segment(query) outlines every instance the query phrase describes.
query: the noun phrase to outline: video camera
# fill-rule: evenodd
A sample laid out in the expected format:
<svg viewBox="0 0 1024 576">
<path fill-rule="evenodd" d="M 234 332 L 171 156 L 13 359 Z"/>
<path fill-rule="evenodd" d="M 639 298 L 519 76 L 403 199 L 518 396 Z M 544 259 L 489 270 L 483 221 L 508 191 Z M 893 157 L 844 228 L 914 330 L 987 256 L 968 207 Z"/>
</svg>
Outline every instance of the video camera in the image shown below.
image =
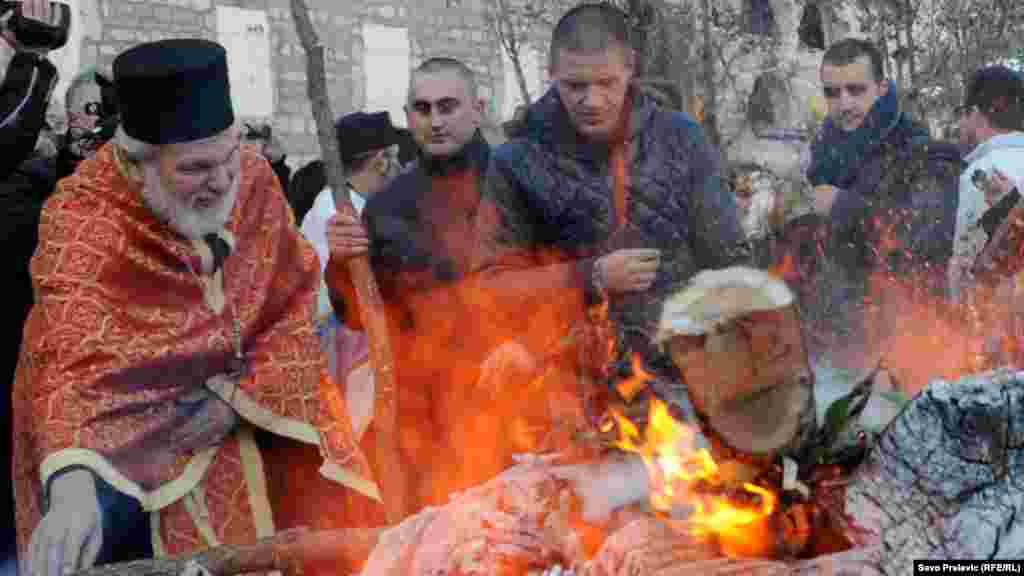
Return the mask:
<svg viewBox="0 0 1024 576">
<path fill-rule="evenodd" d="M 10 31 L 18 42 L 27 48 L 53 50 L 59 49 L 65 45 L 68 39 L 71 20 L 71 10 L 68 4 L 57 2 L 51 2 L 51 9 L 59 15 L 58 24 L 51 25 L 23 17 L 21 11 L 22 1 L 0 0 L 0 18 L 13 11 L 13 14 L 6 24 L 6 29 Z"/>
<path fill-rule="evenodd" d="M 245 126 L 246 128 L 245 139 L 251 141 L 270 141 L 272 136 L 272 130 L 270 126 L 266 124 L 253 126 L 253 125 L 246 123 Z"/>
</svg>

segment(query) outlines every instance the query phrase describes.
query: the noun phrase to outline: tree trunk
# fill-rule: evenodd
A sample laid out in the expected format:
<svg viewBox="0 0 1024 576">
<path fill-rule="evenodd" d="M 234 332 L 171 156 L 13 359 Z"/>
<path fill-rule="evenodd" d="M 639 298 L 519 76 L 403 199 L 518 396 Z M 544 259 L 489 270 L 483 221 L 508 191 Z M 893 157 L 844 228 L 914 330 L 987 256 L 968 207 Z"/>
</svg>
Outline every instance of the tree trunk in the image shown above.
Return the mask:
<svg viewBox="0 0 1024 576">
<path fill-rule="evenodd" d="M 396 420 L 397 398 L 387 319 L 379 291 L 371 270 L 368 255 L 349 260 L 348 266 L 360 302 L 369 344 L 369 352 L 375 378 L 374 421 L 376 429 L 377 453 L 380 461 L 375 472 L 389 523 L 397 525 L 407 513 L 405 475 L 395 472 L 403 469 L 398 449 Z M 334 119 L 327 93 L 324 66 L 324 49 L 313 26 L 305 0 L 290 0 L 296 29 L 307 56 L 307 90 L 315 119 L 328 185 L 336 192 L 335 197 L 339 212 L 356 214 L 347 194 L 337 193 L 346 189 L 334 125 Z"/>
<path fill-rule="evenodd" d="M 918 85 L 918 79 L 916 62 L 917 58 L 917 48 L 914 35 L 914 22 L 919 11 L 913 5 L 913 0 L 906 0 L 904 24 L 905 44 L 907 63 L 907 78 L 904 89 L 909 96 L 909 110 L 912 116 L 923 120 L 921 95 L 917 89 Z"/>
<path fill-rule="evenodd" d="M 521 51 L 522 45 L 513 24 L 509 20 L 510 16 L 505 0 L 495 0 L 497 7 L 495 18 L 495 26 L 501 46 L 512 61 L 520 91 L 523 105 L 529 106 L 532 100 L 521 62 Z"/>
<path fill-rule="evenodd" d="M 702 56 L 703 68 L 703 78 L 705 90 L 704 107 L 704 120 L 703 124 L 708 142 L 717 149 L 721 146 L 721 136 L 718 129 L 717 115 L 718 103 L 715 76 L 715 65 L 714 61 L 715 51 L 712 35 L 712 4 L 710 0 L 702 0 L 703 16 L 703 52 Z"/>
<path fill-rule="evenodd" d="M 509 56 L 513 64 L 522 98 L 523 105 L 528 106 L 530 105 L 532 101 L 527 82 L 522 66 L 520 58 L 520 51 L 518 45 L 514 52 L 510 50 L 509 52 Z"/>
<path fill-rule="evenodd" d="M 650 4 L 648 0 L 629 0 L 628 9 L 630 14 L 634 19 L 633 25 L 634 37 L 634 46 L 636 53 L 635 71 L 637 76 L 641 78 L 648 76 L 652 73 L 648 68 L 648 64 L 651 55 L 649 42 L 650 30 L 649 14 Z"/>
<path fill-rule="evenodd" d="M 687 11 L 673 31 L 673 49 L 674 59 L 672 65 L 672 72 L 677 78 L 683 107 L 692 114 L 693 111 L 689 109 L 696 95 L 695 88 L 695 76 L 690 65 L 692 53 L 691 48 L 691 43 L 696 34 L 695 15 L 691 9 Z"/>
</svg>

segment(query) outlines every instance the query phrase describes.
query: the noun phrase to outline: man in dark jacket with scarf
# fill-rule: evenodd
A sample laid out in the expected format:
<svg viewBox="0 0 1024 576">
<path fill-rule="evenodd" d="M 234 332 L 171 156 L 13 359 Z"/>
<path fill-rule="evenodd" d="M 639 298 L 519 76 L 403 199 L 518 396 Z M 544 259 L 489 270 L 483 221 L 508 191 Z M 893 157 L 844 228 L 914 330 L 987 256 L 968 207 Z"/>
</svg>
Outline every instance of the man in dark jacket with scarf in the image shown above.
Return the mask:
<svg viewBox="0 0 1024 576">
<path fill-rule="evenodd" d="M 897 324 L 908 303 L 902 298 L 941 297 L 945 290 L 945 271 L 952 252 L 961 153 L 955 145 L 937 142 L 901 108 L 895 83 L 885 77 L 882 54 L 870 41 L 846 38 L 830 46 L 824 55 L 820 73 L 829 114 L 812 146 L 808 179 L 814 190 L 816 221 L 807 229 L 814 230 L 816 249 L 805 251 L 811 262 L 801 262 L 800 269 L 808 271 L 798 286 L 802 295 L 803 318 L 813 356 L 824 355 L 830 364 L 863 374 L 877 365 L 889 326 Z M 886 277 L 884 285 L 872 282 Z"/>
<path fill-rule="evenodd" d="M 820 72 L 829 115 L 812 147 L 812 162 L 807 174 L 815 196 L 815 212 L 828 217 L 831 252 L 850 275 L 859 277 L 879 265 L 889 272 L 926 274 L 930 289 L 941 293 L 943 272 L 952 250 L 952 236 L 955 223 L 957 175 L 960 169 L 960 151 L 953 145 L 932 141 L 926 129 L 901 110 L 895 83 L 885 77 L 881 53 L 869 41 L 847 38 L 832 45 L 824 54 Z"/>
</svg>

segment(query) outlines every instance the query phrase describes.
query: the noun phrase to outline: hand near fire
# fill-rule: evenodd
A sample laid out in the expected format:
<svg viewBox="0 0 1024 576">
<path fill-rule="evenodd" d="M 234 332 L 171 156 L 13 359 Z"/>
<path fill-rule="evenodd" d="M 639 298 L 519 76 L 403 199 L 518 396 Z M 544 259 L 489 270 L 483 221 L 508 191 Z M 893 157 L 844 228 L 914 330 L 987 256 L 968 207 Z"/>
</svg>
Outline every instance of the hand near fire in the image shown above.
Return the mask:
<svg viewBox="0 0 1024 576">
<path fill-rule="evenodd" d="M 80 570 L 92 567 L 101 550 L 103 534 L 101 509 L 93 472 L 85 468 L 75 468 L 62 473 L 51 481 L 49 492 L 49 506 L 43 518 L 34 530 L 22 569 L 23 576 L 66 576 Z"/>
<path fill-rule="evenodd" d="M 984 187 L 985 199 L 989 206 L 993 206 L 1005 195 L 1015 188 L 1013 181 L 1007 175 L 997 168 L 993 168 L 988 186 Z"/>
<path fill-rule="evenodd" d="M 599 258 L 595 264 L 595 275 L 600 287 L 611 293 L 641 292 L 647 290 L 653 284 L 660 266 L 661 252 L 656 249 L 623 249 L 611 253 Z"/>
<path fill-rule="evenodd" d="M 834 186 L 828 185 L 819 185 L 814 187 L 814 208 L 816 213 L 820 215 L 828 215 L 831 211 L 840 190 Z"/>
<path fill-rule="evenodd" d="M 581 499 L 583 520 L 589 523 L 596 524 L 608 521 L 616 510 L 632 504 L 646 501 L 649 494 L 649 482 L 645 464 L 639 456 L 632 454 L 609 456 L 600 461 L 558 466 L 551 471 L 555 476 L 572 483 L 574 492 Z"/>
<path fill-rule="evenodd" d="M 346 212 L 340 212 L 328 219 L 326 233 L 328 246 L 331 257 L 344 261 L 365 254 L 369 247 L 369 239 L 365 228 L 357 216 Z"/>
</svg>

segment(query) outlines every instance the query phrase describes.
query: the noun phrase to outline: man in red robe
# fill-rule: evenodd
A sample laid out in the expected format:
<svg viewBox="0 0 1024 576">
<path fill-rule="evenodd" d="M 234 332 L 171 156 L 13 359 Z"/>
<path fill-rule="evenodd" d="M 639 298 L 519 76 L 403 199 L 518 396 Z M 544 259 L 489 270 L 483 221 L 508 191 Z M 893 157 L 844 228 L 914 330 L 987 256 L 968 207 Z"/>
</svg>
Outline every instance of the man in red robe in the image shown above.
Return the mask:
<svg viewBox="0 0 1024 576">
<path fill-rule="evenodd" d="M 274 533 L 275 525 L 263 472 L 276 464 L 262 458 L 253 436 L 256 429 L 319 447 L 322 475 L 372 498 L 379 498 L 366 461 L 354 443 L 342 399 L 330 383 L 312 324 L 320 275 L 315 253 L 298 232 L 279 183 L 265 159 L 241 144 L 232 111 L 225 50 L 205 40 L 168 40 L 134 47 L 115 59 L 114 74 L 122 110 L 120 133 L 59 186 L 42 213 L 38 248 L 31 265 L 36 303 L 28 318 L 14 388 L 17 521 L 24 575 L 59 576 L 99 563 L 181 553 L 212 545 L 245 543 Z"/>
</svg>

